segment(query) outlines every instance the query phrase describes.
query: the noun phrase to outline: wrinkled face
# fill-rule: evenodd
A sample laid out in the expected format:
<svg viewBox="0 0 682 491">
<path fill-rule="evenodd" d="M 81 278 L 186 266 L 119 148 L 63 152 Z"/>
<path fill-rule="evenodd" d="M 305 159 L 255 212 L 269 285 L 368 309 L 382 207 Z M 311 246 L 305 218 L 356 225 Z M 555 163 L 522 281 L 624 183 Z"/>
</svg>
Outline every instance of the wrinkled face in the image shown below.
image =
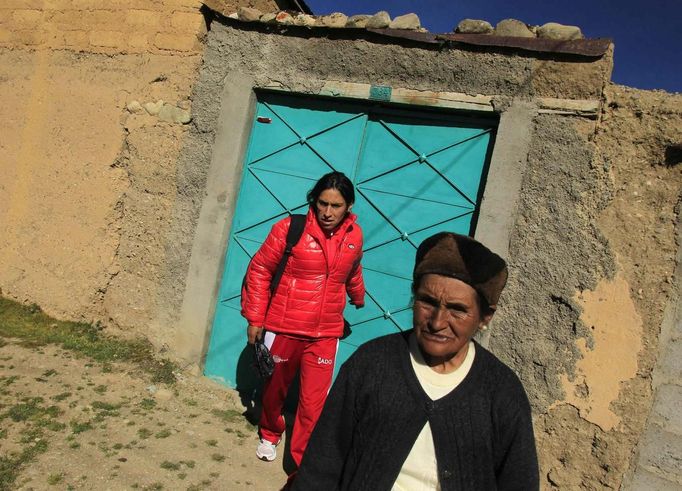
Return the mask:
<svg viewBox="0 0 682 491">
<path fill-rule="evenodd" d="M 463 361 L 466 351 L 460 353 L 481 326 L 489 322 L 492 314 L 481 315 L 476 291 L 469 285 L 457 279 L 435 274 L 427 274 L 422 277 L 414 296 L 413 323 L 418 344 L 427 363 L 454 363 Z"/>
<path fill-rule="evenodd" d="M 315 208 L 317 220 L 322 230 L 326 232 L 332 232 L 342 221 L 351 208 L 338 190 L 329 188 L 323 191 L 319 196 L 315 204 Z"/>
</svg>

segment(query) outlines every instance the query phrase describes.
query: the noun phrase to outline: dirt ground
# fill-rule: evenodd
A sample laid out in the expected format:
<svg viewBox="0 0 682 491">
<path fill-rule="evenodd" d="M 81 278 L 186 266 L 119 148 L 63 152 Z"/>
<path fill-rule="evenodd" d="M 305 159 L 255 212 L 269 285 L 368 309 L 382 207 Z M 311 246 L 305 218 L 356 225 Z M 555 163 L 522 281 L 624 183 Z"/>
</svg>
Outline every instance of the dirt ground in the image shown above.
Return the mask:
<svg viewBox="0 0 682 491">
<path fill-rule="evenodd" d="M 205 379 L 179 374 L 175 386 L 153 385 L 148 376 L 132 365 L 123 364 L 107 367 L 54 346 L 31 349 L 9 340 L 0 340 L 0 468 L 6 472 L 8 458 L 35 452 L 35 457 L 19 467 L 15 483 L 8 485 L 0 479 L 0 489 L 35 490 L 131 490 L 276 490 L 282 486 L 286 478 L 281 454 L 274 463 L 261 462 L 255 457 L 256 431 L 243 414 L 244 410 L 236 393 Z"/>
</svg>

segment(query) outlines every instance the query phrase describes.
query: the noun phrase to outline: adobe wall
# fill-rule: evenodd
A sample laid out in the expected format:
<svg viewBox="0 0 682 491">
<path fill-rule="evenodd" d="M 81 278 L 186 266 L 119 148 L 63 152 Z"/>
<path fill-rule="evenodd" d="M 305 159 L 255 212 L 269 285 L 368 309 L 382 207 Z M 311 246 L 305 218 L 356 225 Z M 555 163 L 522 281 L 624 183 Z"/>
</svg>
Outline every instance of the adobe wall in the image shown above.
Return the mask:
<svg viewBox="0 0 682 491">
<path fill-rule="evenodd" d="M 538 57 L 501 50 L 450 49 L 440 50 L 409 43 L 399 46 L 368 36 L 351 40 L 342 35 L 276 34 L 263 27 L 213 23 L 194 98 L 195 126 L 190 129 L 178 165 L 185 206 L 169 237 L 176 239 L 194 229 L 195 243 L 175 241 L 174 271 L 189 271 L 187 284 L 179 273 L 163 297 L 179 308 L 178 351 L 193 359 L 203 350 L 211 314 L 198 318 L 214 301 L 224 244 L 238 183 L 253 101 L 252 87 L 272 88 L 311 95 L 330 94 L 356 96 L 364 84 L 390 85 L 395 93 L 420 93 L 432 102 L 449 97 L 486 96 L 502 120 L 497 146 L 504 144 L 512 152 L 493 156 L 493 169 L 513 166 L 520 171 L 518 201 L 512 207 L 508 231 L 485 230 L 486 239 L 503 244 L 512 274 L 488 342 L 491 349 L 521 375 L 534 409 L 544 488 L 620 486 L 651 405 L 651 370 L 657 355 L 657 337 L 677 247 L 674 238 L 680 182 L 679 168 L 662 165 L 665 145 L 680 140 L 680 96 L 625 89 L 610 85 L 611 53 L 599 59 Z M 594 103 L 594 112 L 570 110 L 572 101 L 584 108 Z M 488 189 L 506 185 L 502 181 L 488 182 Z"/>
<path fill-rule="evenodd" d="M 50 314 L 63 318 L 102 323 L 123 333 L 147 335 L 160 346 L 164 343 L 156 305 L 156 294 L 166 262 L 165 244 L 160 239 L 173 211 L 177 187 L 175 175 L 176 159 L 192 113 L 191 92 L 200 65 L 207 25 L 198 0 L 76 0 L 6 0 L 0 4 L 0 143 L 4 156 L 0 161 L 0 194 L 3 198 L 0 222 L 0 291 L 4 296 L 39 305 Z M 227 6 L 250 5 L 272 10 L 276 4 L 268 0 L 224 2 Z"/>
<path fill-rule="evenodd" d="M 61 318 L 101 322 L 124 333 L 141 334 L 197 365 L 207 339 L 231 210 L 235 200 L 253 105 L 253 86 L 317 95 L 343 94 L 355 97 L 370 84 L 391 85 L 404 103 L 439 104 L 451 97 L 462 108 L 480 106 L 501 115 L 501 128 L 493 161 L 494 170 L 513 170 L 488 187 L 519 191 L 504 220 L 492 210 L 479 232 L 510 260 L 511 278 L 488 341 L 490 348 L 521 375 L 533 404 L 544 487 L 617 487 L 628 468 L 651 403 L 651 373 L 657 357 L 658 334 L 674 271 L 681 176 L 679 164 L 664 165 L 666 146 L 682 141 L 682 96 L 610 85 L 611 54 L 595 59 L 482 48 L 438 49 L 415 43 L 391 41 L 371 35 L 322 34 L 291 26 L 286 33 L 260 26 L 214 21 L 207 35 L 197 2 L 181 0 L 64 1 L 52 0 L 6 0 L 0 8 L 0 142 L 4 157 L 0 162 L 0 195 L 4 196 L 0 220 L 0 290 L 6 296 L 38 305 Z"/>
</svg>

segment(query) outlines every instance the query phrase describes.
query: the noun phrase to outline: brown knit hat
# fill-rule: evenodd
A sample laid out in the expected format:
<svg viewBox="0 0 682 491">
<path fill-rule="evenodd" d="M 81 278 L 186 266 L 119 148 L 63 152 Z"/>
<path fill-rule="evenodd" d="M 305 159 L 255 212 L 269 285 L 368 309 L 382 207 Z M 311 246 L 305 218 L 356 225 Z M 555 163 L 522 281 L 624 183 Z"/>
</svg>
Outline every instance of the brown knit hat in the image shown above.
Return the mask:
<svg viewBox="0 0 682 491">
<path fill-rule="evenodd" d="M 421 243 L 416 253 L 415 266 L 413 273 L 413 281 L 416 286 L 420 277 L 426 274 L 438 274 L 458 279 L 472 286 L 487 302 L 491 306 L 495 306 L 505 285 L 508 273 L 505 261 L 482 244 L 470 237 L 450 232 L 441 232 L 426 239 Z"/>
</svg>

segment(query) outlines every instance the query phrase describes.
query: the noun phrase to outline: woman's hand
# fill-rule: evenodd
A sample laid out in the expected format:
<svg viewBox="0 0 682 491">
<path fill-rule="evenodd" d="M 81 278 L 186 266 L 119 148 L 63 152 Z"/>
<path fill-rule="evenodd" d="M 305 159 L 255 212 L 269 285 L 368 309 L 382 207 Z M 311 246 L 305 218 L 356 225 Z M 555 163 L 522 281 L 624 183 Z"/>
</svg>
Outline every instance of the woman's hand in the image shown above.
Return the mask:
<svg viewBox="0 0 682 491">
<path fill-rule="evenodd" d="M 263 328 L 255 326 L 248 325 L 247 330 L 247 339 L 249 344 L 254 344 L 258 338 L 258 340 L 262 339 L 263 333 Z"/>
</svg>

